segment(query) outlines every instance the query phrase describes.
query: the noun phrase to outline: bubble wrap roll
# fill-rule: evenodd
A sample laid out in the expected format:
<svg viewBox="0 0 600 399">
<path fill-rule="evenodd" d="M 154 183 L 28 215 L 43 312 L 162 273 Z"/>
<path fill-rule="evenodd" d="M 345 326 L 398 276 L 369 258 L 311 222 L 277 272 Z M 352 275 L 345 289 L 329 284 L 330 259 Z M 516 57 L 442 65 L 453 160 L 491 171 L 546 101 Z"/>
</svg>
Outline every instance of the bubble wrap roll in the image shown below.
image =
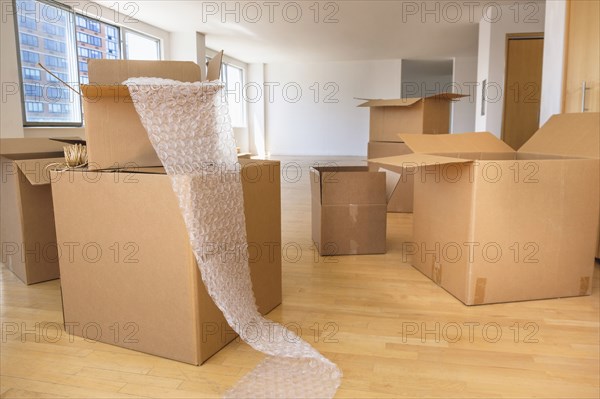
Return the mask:
<svg viewBox="0 0 600 399">
<path fill-rule="evenodd" d="M 313 398 L 333 397 L 341 381 L 342 373 L 336 365 L 324 357 L 309 344 L 293 332 L 263 317 L 258 311 L 253 292 L 248 263 L 243 194 L 235 144 L 222 82 L 187 83 L 155 78 L 133 78 L 126 81 L 137 111 L 153 146 L 171 180 L 189 235 L 192 247 L 207 291 L 230 325 L 247 344 L 268 355 L 256 368 L 243 377 L 235 386 L 225 393 L 224 397 Z M 231 251 L 241 251 L 244 256 L 229 256 L 230 261 L 223 261 Z"/>
</svg>

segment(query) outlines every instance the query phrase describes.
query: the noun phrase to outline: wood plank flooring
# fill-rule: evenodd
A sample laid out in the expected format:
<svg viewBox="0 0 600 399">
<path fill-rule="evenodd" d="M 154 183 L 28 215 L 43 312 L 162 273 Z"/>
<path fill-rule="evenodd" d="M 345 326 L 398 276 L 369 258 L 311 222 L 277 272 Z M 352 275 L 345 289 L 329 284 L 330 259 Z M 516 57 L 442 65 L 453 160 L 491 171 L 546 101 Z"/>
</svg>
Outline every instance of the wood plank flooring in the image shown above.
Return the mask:
<svg viewBox="0 0 600 399">
<path fill-rule="evenodd" d="M 596 264 L 592 296 L 472 307 L 466 307 L 402 260 L 401 243 L 411 239 L 412 219 L 410 214 L 388 214 L 388 253 L 384 255 L 321 258 L 311 249 L 310 226 L 310 191 L 307 167 L 316 159 L 287 158 L 282 190 L 282 232 L 285 251 L 283 267 L 283 304 L 267 316 L 292 327 L 343 370 L 344 378 L 336 398 L 394 398 L 398 397 L 483 398 L 505 397 L 600 398 L 599 312 L 600 308 L 599 274 L 600 264 Z M 5 398 L 210 398 L 219 396 L 262 359 L 263 355 L 236 340 L 199 367 L 189 365 L 71 336 L 56 328 L 62 324 L 60 285 L 58 280 L 26 287 L 4 266 L 0 272 L 2 337 L 1 343 L 0 397 Z M 339 164 L 358 164 L 359 158 L 338 159 Z"/>
</svg>

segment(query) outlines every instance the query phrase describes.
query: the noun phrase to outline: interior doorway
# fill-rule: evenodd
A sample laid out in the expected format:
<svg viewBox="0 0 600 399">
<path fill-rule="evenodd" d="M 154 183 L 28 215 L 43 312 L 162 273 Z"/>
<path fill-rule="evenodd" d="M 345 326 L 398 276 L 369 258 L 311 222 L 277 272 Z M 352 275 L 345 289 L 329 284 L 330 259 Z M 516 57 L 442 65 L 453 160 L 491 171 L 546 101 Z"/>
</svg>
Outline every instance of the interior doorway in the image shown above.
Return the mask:
<svg viewBox="0 0 600 399">
<path fill-rule="evenodd" d="M 506 42 L 506 65 L 504 95 L 504 105 L 502 129 L 502 139 L 516 151 L 539 129 L 543 55 L 543 33 L 526 33 L 524 34 L 508 34 Z"/>
</svg>

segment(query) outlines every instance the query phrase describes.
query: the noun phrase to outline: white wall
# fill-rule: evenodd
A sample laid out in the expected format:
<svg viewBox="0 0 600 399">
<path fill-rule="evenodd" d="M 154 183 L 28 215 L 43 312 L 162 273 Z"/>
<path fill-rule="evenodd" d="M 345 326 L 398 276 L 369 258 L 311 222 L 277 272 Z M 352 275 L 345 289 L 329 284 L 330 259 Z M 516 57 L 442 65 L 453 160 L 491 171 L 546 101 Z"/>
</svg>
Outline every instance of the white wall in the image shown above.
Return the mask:
<svg viewBox="0 0 600 399">
<path fill-rule="evenodd" d="M 267 152 L 274 155 L 347 155 L 366 156 L 369 125 L 369 108 L 356 108 L 361 102 L 353 97 L 372 98 L 392 98 L 400 96 L 401 68 L 401 60 L 387 60 L 385 61 L 366 61 L 311 63 L 269 64 L 265 68 L 265 85 L 273 90 L 265 90 L 265 119 Z"/>
<path fill-rule="evenodd" d="M 453 75 L 453 60 L 402 60 L 401 93 L 402 97 L 421 97 L 439 93 L 445 91 L 451 90 Z"/>
<path fill-rule="evenodd" d="M 514 4 L 499 7 L 487 8 L 491 12 L 480 21 L 480 34 L 478 60 L 478 84 L 482 84 L 483 80 L 487 79 L 488 83 L 486 110 L 486 116 L 481 116 L 481 90 L 477 90 L 477 113 L 476 126 L 477 130 L 488 130 L 499 138 L 501 134 L 503 107 L 503 97 L 505 69 L 506 34 L 513 33 L 545 32 L 545 2 L 520 2 L 516 8 Z"/>
<path fill-rule="evenodd" d="M 565 32 L 566 34 L 566 15 L 567 9 L 565 0 L 553 0 L 546 3 L 545 29 L 544 56 L 542 78 L 541 108 L 540 113 L 540 127 L 554 114 L 562 113 L 564 66 Z"/>
<path fill-rule="evenodd" d="M 37 127 L 23 127 L 22 114 L 22 103 L 20 89 L 14 90 L 14 83 L 19 84 L 19 76 L 14 21 L 12 0 L 0 0 L 0 4 L 2 8 L 1 35 L 2 44 L 0 48 L 0 57 L 2 93 L 2 100 L 0 104 L 0 137 L 60 137 L 73 136 L 84 137 L 84 128 L 56 127 L 51 128 Z M 76 11 L 82 11 L 85 15 L 121 25 L 129 28 L 155 37 L 161 40 L 162 57 L 169 60 L 169 33 L 153 26 L 134 20 L 129 22 L 126 16 L 87 0 L 78 2 L 66 2 L 66 4 L 77 4 Z"/>
<path fill-rule="evenodd" d="M 454 61 L 452 83 L 454 92 L 469 96 L 453 102 L 452 107 L 451 133 L 472 132 L 476 130 L 475 128 L 477 91 L 477 56 L 470 57 L 456 57 Z"/>
<path fill-rule="evenodd" d="M 252 63 L 248 65 L 246 77 L 246 82 L 251 84 L 246 84 L 246 90 L 245 95 L 248 100 L 247 109 L 248 131 L 249 135 L 248 151 L 261 157 L 266 156 L 265 127 L 265 96 L 261 94 L 264 90 L 264 75 L 265 65 L 262 63 Z"/>
</svg>

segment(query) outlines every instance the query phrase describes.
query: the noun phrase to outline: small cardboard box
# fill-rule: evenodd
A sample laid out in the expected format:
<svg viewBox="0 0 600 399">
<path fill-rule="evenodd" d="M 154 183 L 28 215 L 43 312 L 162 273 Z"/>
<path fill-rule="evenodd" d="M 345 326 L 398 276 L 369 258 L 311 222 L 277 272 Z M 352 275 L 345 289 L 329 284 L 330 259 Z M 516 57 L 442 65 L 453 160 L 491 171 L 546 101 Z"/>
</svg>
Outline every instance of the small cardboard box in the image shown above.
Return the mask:
<svg viewBox="0 0 600 399">
<path fill-rule="evenodd" d="M 193 62 L 169 61 L 145 61 L 89 59 L 88 63 L 89 85 L 80 85 L 83 96 L 84 118 L 89 170 L 116 169 L 132 167 L 145 167 L 162 166 L 136 111 L 128 89 L 122 82 L 133 77 L 154 77 L 177 80 L 184 82 L 195 82 L 201 80 L 201 68 Z M 208 80 L 217 80 L 219 76 L 222 55 L 222 51 L 209 63 Z"/>
<path fill-rule="evenodd" d="M 388 172 L 386 176 L 388 201 L 387 211 L 394 213 L 411 213 L 413 210 L 413 174 L 409 174 L 405 176 L 401 169 L 391 172 L 391 174 L 388 166 Z M 369 171 L 380 171 L 382 166 L 369 160 L 373 159 L 413 153 L 405 143 L 399 142 L 378 142 L 370 141 L 368 144 Z"/>
<path fill-rule="evenodd" d="M 26 139 L 0 139 L 0 165 L 2 178 L 0 192 L 1 262 L 26 284 L 31 284 L 59 278 L 59 270 L 51 191 L 48 172 L 46 166 L 50 164 L 64 161 L 62 144 L 43 138 Z"/>
<path fill-rule="evenodd" d="M 371 141 L 396 142 L 400 141 L 398 134 L 448 134 L 450 129 L 450 101 L 466 96 L 453 93 L 442 93 L 431 96 L 417 98 L 383 99 L 369 100 L 358 107 L 370 107 L 370 133 L 369 137 Z"/>
<path fill-rule="evenodd" d="M 312 219 L 312 239 L 317 246 L 320 255 L 369 254 L 380 254 L 386 252 L 386 172 L 370 172 L 367 167 L 341 167 L 317 167 L 311 169 Z"/>
<path fill-rule="evenodd" d="M 375 160 L 380 163 L 394 167 L 411 168 L 418 167 L 415 177 L 414 232 L 413 242 L 405 244 L 404 253 L 411 256 L 411 264 L 467 305 L 586 295 L 591 293 L 599 215 L 600 113 L 554 115 L 517 153 L 490 133 L 475 133 L 437 136 L 403 135 L 404 141 L 415 153 L 407 155 Z"/>
<path fill-rule="evenodd" d="M 206 291 L 190 246 L 189 237 L 170 180 L 161 168 L 144 168 L 133 171 L 112 172 L 108 171 L 92 172 L 87 171 L 51 172 L 58 244 L 63 253 L 60 260 L 63 312 L 66 331 L 75 335 L 192 364 L 201 364 L 236 337 Z M 282 299 L 281 266 L 280 165 L 275 161 L 240 160 L 252 282 L 259 311 L 265 314 L 280 304 Z"/>
</svg>

